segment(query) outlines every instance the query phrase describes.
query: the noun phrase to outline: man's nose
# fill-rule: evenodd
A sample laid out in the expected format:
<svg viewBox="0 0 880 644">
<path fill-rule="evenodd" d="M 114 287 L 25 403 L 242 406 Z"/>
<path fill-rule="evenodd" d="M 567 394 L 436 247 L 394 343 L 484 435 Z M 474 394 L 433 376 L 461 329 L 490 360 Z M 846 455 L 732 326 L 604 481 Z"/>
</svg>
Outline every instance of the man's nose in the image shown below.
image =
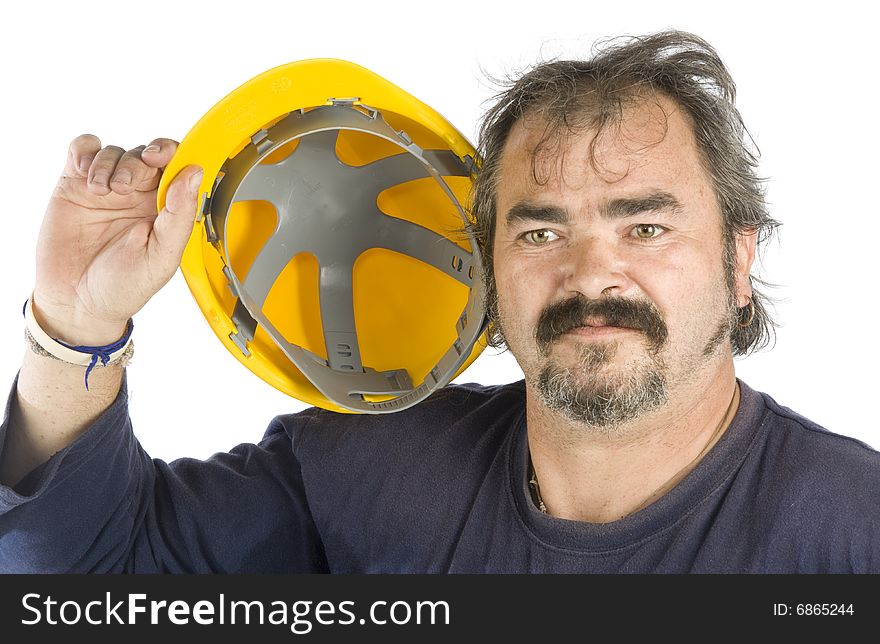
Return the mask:
<svg viewBox="0 0 880 644">
<path fill-rule="evenodd" d="M 617 244 L 612 240 L 598 236 L 591 236 L 569 246 L 561 267 L 564 275 L 564 288 L 571 293 L 579 293 L 590 299 L 596 299 L 603 296 L 620 296 L 630 288 L 631 282 L 627 274 L 627 265 Z"/>
</svg>

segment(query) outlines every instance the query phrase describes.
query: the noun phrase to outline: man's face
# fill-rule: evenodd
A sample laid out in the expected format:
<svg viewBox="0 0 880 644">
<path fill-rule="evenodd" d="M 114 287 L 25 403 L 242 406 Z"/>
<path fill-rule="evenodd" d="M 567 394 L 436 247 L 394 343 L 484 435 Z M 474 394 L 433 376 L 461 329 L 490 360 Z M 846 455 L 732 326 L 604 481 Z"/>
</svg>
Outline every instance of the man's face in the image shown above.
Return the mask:
<svg viewBox="0 0 880 644">
<path fill-rule="evenodd" d="M 533 173 L 532 152 L 544 133 L 544 121 L 523 119 L 515 125 L 504 148 L 498 187 L 494 266 L 501 332 L 532 388 L 546 406 L 582 423 L 606 427 L 617 426 L 665 403 L 672 388 L 709 380 L 731 356 L 728 335 L 733 307 L 745 305 L 750 294 L 748 276 L 754 251 L 754 236 L 736 236 L 737 265 L 732 293 L 724 272 L 722 219 L 710 181 L 703 167 L 688 120 L 672 102 L 663 97 L 641 101 L 627 109 L 619 126 L 573 134 L 556 149 L 548 148 L 537 157 L 538 182 Z"/>
</svg>

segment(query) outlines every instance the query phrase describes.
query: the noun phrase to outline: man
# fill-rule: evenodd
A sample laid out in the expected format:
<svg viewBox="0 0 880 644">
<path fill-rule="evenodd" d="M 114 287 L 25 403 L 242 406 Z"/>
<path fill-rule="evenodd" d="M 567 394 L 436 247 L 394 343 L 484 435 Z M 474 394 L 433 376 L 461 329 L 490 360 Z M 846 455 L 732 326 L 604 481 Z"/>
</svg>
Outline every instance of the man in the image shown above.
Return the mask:
<svg viewBox="0 0 880 644">
<path fill-rule="evenodd" d="M 880 455 L 858 441 L 832 434 L 736 380 L 732 358 L 766 344 L 773 324 L 750 276 L 756 248 L 777 225 L 767 213 L 728 73 L 710 45 L 688 33 L 666 32 L 609 46 L 590 61 L 542 64 L 517 81 L 488 113 L 480 135 L 483 164 L 474 192 L 475 233 L 482 247 L 493 343 L 506 343 L 526 374 L 523 382 L 500 386 L 449 386 L 413 408 L 390 415 L 339 415 L 317 409 L 275 418 L 260 445 L 245 445 L 206 461 L 151 462 L 132 435 L 126 404 L 123 360 L 92 371 L 89 393 L 82 390 L 83 369 L 28 350 L 1 427 L 0 568 L 7 571 L 652 572 L 880 572 Z M 173 274 L 191 229 L 199 168 L 186 168 L 172 184 L 164 212 L 149 211 L 158 175 L 175 151 L 173 140 L 126 152 L 85 136 L 75 139 L 40 235 L 32 317 L 50 336 L 74 345 L 109 345 L 130 330 L 126 323 Z"/>
</svg>

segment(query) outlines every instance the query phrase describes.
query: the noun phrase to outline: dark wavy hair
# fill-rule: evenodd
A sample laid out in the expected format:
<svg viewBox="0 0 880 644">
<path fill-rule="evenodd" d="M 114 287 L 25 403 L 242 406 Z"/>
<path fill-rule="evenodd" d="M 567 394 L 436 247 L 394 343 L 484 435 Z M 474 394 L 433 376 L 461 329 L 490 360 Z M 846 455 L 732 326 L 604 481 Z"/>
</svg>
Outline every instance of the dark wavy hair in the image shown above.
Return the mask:
<svg viewBox="0 0 880 644">
<path fill-rule="evenodd" d="M 779 223 L 769 215 L 762 179 L 757 174 L 759 152 L 735 105 L 736 90 L 734 82 L 715 49 L 700 37 L 686 32 L 671 30 L 640 37 L 624 37 L 598 43 L 589 60 L 556 60 L 538 64 L 517 78 L 504 83 L 482 120 L 477 141 L 480 164 L 470 202 L 472 222 L 467 226 L 481 250 L 489 326 L 487 335 L 490 346 L 505 347 L 498 319 L 497 293 L 493 268 L 493 245 L 495 229 L 497 188 L 502 151 L 513 125 L 526 116 L 538 116 L 546 126 L 542 141 L 532 153 L 533 175 L 537 154 L 547 144 L 584 127 L 596 131 L 620 124 L 625 107 L 658 94 L 673 100 L 689 117 L 705 169 L 710 176 L 725 224 L 723 261 L 729 288 L 733 289 L 736 263 L 735 246 L 736 234 L 756 234 L 759 249 L 769 241 Z M 752 274 L 754 317 L 749 325 L 743 326 L 752 314 L 748 306 L 738 310 L 729 328 L 734 355 L 746 355 L 767 345 L 773 340 L 776 324 L 769 311 L 770 298 L 759 292 L 754 285 L 771 286 Z"/>
</svg>

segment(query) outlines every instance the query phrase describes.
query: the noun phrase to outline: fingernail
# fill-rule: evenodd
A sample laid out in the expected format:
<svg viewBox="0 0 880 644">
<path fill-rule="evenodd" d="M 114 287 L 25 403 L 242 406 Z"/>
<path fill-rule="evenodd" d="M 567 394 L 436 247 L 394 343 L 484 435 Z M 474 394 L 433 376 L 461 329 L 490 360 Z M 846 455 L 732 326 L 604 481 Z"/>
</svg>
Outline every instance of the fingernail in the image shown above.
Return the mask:
<svg viewBox="0 0 880 644">
<path fill-rule="evenodd" d="M 100 185 L 105 186 L 107 185 L 108 175 L 109 174 L 101 172 L 102 173 L 97 173 L 93 176 L 92 183 Z"/>
<path fill-rule="evenodd" d="M 77 167 L 80 172 L 86 172 L 88 169 L 94 157 L 92 156 L 84 156 L 79 159 Z"/>
<path fill-rule="evenodd" d="M 130 183 L 132 177 L 129 171 L 125 170 L 119 170 L 115 175 L 113 179 L 114 182 L 126 184 Z"/>
<path fill-rule="evenodd" d="M 146 147 L 145 147 L 143 151 L 143 153 L 156 153 L 160 151 L 160 146 L 156 145 L 150 145 Z"/>
<path fill-rule="evenodd" d="M 193 175 L 189 181 L 190 191 L 197 191 L 201 184 L 204 173 L 203 170 L 199 170 L 196 174 Z"/>
</svg>

